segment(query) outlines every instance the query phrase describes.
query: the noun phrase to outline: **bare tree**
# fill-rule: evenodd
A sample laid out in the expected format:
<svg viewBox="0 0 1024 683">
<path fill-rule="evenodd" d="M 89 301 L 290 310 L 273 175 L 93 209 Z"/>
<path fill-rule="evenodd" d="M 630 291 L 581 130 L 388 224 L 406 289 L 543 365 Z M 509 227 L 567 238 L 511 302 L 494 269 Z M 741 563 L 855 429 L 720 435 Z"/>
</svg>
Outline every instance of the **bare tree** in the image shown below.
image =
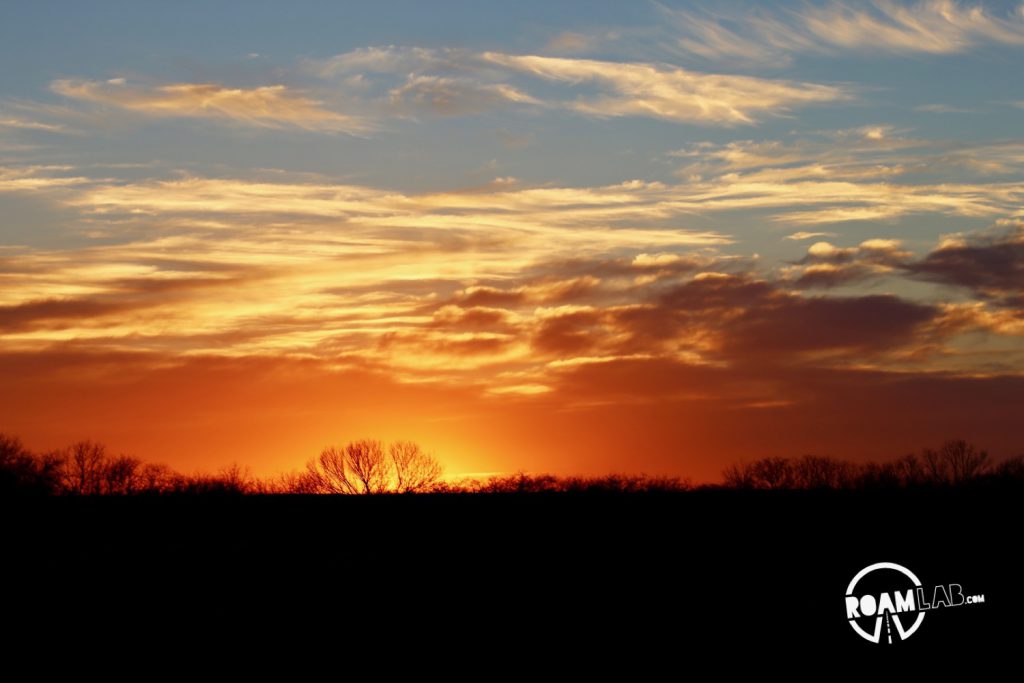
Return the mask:
<svg viewBox="0 0 1024 683">
<path fill-rule="evenodd" d="M 158 493 L 171 490 L 175 486 L 176 473 L 166 465 L 158 463 L 146 463 L 141 468 L 137 476 L 139 489 L 146 492 Z"/>
<path fill-rule="evenodd" d="M 43 495 L 57 492 L 60 488 L 62 459 L 54 454 L 37 455 L 26 449 L 18 438 L 0 433 L 0 494 L 24 494 Z"/>
<path fill-rule="evenodd" d="M 734 489 L 749 489 L 754 487 L 754 483 L 751 474 L 749 465 L 742 463 L 734 463 L 726 468 L 723 472 L 723 477 L 726 487 Z"/>
<path fill-rule="evenodd" d="M 894 467 L 901 481 L 904 486 L 918 486 L 925 483 L 928 479 L 928 466 L 925 460 L 913 454 L 908 454 L 894 462 Z"/>
<path fill-rule="evenodd" d="M 421 492 L 428 490 L 437 483 L 443 472 L 442 466 L 433 456 L 423 451 L 418 444 L 408 441 L 398 441 L 391 444 L 389 448 L 389 453 L 394 474 L 394 486 L 396 491 L 400 493 Z"/>
<path fill-rule="evenodd" d="M 948 465 L 953 484 L 960 484 L 975 478 L 984 472 L 989 465 L 987 452 L 977 450 L 973 444 L 969 444 L 963 440 L 947 440 L 940 449 L 941 456 Z"/>
<path fill-rule="evenodd" d="M 388 492 L 391 485 L 393 468 L 382 443 L 374 440 L 360 440 L 349 443 L 344 449 L 330 447 L 323 450 L 318 459 L 308 462 L 305 477 L 306 483 L 310 489 L 325 493 L 360 494 L 374 494 Z"/>
<path fill-rule="evenodd" d="M 64 488 L 67 492 L 80 495 L 94 495 L 102 493 L 104 471 L 106 464 L 106 456 L 105 447 L 101 444 L 86 440 L 75 443 L 69 448 L 67 456 L 64 461 L 64 470 L 63 474 Z"/>
<path fill-rule="evenodd" d="M 408 493 L 428 490 L 438 482 L 442 473 L 441 465 L 433 456 L 423 451 L 417 444 L 406 441 L 395 442 L 388 447 L 378 440 L 359 440 L 348 443 L 344 448 L 331 447 L 323 449 L 318 458 L 308 461 L 304 472 L 281 480 L 278 485 L 287 487 L 292 492 L 303 493 L 376 494 L 394 492 Z"/>
<path fill-rule="evenodd" d="M 302 477 L 302 487 L 305 491 L 319 493 L 335 493 L 348 494 L 357 493 L 357 489 L 350 478 L 346 450 L 330 447 L 323 450 L 317 460 L 312 460 L 307 463 L 306 470 Z"/>
<path fill-rule="evenodd" d="M 923 467 L 926 479 L 931 483 L 936 484 L 944 483 L 949 480 L 948 471 L 948 461 L 943 458 L 940 452 L 929 448 L 925 448 L 922 453 Z"/>
<path fill-rule="evenodd" d="M 369 494 L 384 493 L 389 491 L 392 477 L 392 462 L 387 458 L 383 444 L 376 440 L 361 440 L 350 443 L 346 448 L 347 463 L 359 492 Z"/>
<path fill-rule="evenodd" d="M 102 493 L 127 495 L 137 492 L 141 482 L 139 475 L 142 464 L 141 460 L 128 456 L 124 455 L 107 460 L 104 464 L 102 470 Z"/>
<path fill-rule="evenodd" d="M 795 480 L 793 467 L 788 459 L 779 457 L 760 459 L 752 464 L 751 473 L 755 484 L 758 488 L 773 489 L 780 489 L 793 488 Z"/>
<path fill-rule="evenodd" d="M 830 488 L 834 489 L 846 486 L 851 478 L 852 466 L 847 462 L 822 456 L 806 455 L 792 464 L 794 482 L 797 487 L 811 489 Z"/>
</svg>

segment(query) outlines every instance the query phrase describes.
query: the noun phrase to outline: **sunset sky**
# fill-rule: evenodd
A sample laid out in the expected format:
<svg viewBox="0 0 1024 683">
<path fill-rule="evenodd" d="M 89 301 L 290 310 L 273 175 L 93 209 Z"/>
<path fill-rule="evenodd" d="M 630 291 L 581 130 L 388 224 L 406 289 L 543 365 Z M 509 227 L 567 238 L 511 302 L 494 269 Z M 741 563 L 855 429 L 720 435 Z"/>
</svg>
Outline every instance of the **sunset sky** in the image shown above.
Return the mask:
<svg viewBox="0 0 1024 683">
<path fill-rule="evenodd" d="M 645 472 L 714 480 L 728 463 L 772 455 L 820 454 L 855 459 L 893 458 L 952 437 L 966 438 L 1000 456 L 1024 452 L 1024 126 L 1024 6 L 1014 2 L 739 3 L 599 2 L 135 2 L 5 2 L 0 10 L 0 427 L 41 450 L 92 437 L 114 450 L 190 471 L 239 462 L 261 475 L 297 468 L 325 446 L 359 438 L 414 439 L 439 456 L 450 474 L 517 471 L 569 473 Z"/>
</svg>

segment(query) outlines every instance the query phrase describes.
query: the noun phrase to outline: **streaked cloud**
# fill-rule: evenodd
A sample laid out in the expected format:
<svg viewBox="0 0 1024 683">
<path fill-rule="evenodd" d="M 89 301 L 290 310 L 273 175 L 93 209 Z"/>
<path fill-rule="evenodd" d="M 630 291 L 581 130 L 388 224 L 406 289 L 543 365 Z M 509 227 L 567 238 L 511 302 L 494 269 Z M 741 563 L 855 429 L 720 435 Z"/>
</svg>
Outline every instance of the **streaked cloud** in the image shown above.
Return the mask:
<svg viewBox="0 0 1024 683">
<path fill-rule="evenodd" d="M 751 124 L 759 116 L 784 113 L 792 108 L 849 99 L 849 95 L 840 87 L 792 81 L 762 79 L 754 77 L 699 73 L 664 65 L 518 55 L 489 52 L 481 56 L 488 62 L 548 80 L 571 85 L 592 84 L 597 86 L 597 94 L 559 102 L 560 106 L 582 114 L 602 118 L 609 117 L 640 116 L 679 122 L 717 124 Z"/>
<path fill-rule="evenodd" d="M 915 107 L 915 111 L 920 111 L 932 113 L 946 114 L 948 113 L 961 114 L 972 113 L 972 109 L 964 107 L 959 107 L 951 105 L 939 103 L 932 103 Z"/>
<path fill-rule="evenodd" d="M 308 73 L 337 82 L 342 87 L 373 93 L 385 80 L 390 103 L 401 105 L 400 112 L 418 106 L 435 113 L 475 113 L 502 104 L 528 104 L 555 110 L 565 110 L 600 118 L 635 116 L 679 122 L 718 125 L 753 124 L 759 117 L 784 114 L 796 108 L 851 99 L 843 87 L 795 81 L 690 71 L 666 64 L 604 61 L 574 58 L 443 49 L 388 46 L 357 49 L 325 60 L 307 60 L 303 67 Z M 561 39 L 555 52 L 569 53 L 583 50 L 582 37 L 574 35 Z M 534 87 L 536 78 L 547 82 L 543 95 Z M 388 76 L 401 79 L 396 83 L 386 80 Z M 566 92 L 552 91 L 552 83 Z"/>
<path fill-rule="evenodd" d="M 269 128 L 295 128 L 312 131 L 357 134 L 372 130 L 372 124 L 363 118 L 330 110 L 320 102 L 297 93 L 280 84 L 246 89 L 229 87 L 213 83 L 177 83 L 158 85 L 135 85 L 126 83 L 124 79 L 112 79 L 105 81 L 75 80 L 56 80 L 51 85 L 51 89 L 62 96 L 158 118 L 200 118 L 228 121 L 247 126 Z"/>
<path fill-rule="evenodd" d="M 35 165 L 33 166 L 0 167 L 0 192 L 31 192 L 50 189 L 67 188 L 92 182 L 90 178 L 82 176 L 66 175 L 75 171 L 74 167 L 65 165 Z"/>
<path fill-rule="evenodd" d="M 479 113 L 498 108 L 503 105 L 520 104 L 539 105 L 540 101 L 526 93 L 508 84 L 483 84 L 471 80 L 421 75 L 411 77 L 402 85 L 391 90 L 389 94 L 391 104 L 399 111 L 425 111 L 441 115 L 461 115 Z"/>
<path fill-rule="evenodd" d="M 6 128 L 31 131 L 38 131 L 56 133 L 65 133 L 69 131 L 66 126 L 59 124 L 14 117 L 5 117 L 0 113 L 0 128 Z"/>
<path fill-rule="evenodd" d="M 610 37 L 607 33 L 603 36 L 592 33 L 584 33 L 576 31 L 564 31 L 551 37 L 545 45 L 545 52 L 563 55 L 569 55 L 589 52 L 600 46 L 602 42 L 614 37 L 614 32 Z"/>
<path fill-rule="evenodd" d="M 786 236 L 786 239 L 798 241 L 823 237 L 832 237 L 836 236 L 836 233 L 826 232 L 816 232 L 798 231 Z"/>
<path fill-rule="evenodd" d="M 893 0 L 875 0 L 871 3 L 831 2 L 822 5 L 806 4 L 786 8 L 754 6 L 747 10 L 717 7 L 705 10 L 665 9 L 677 33 L 676 45 L 680 50 L 711 60 L 725 59 L 778 64 L 794 53 L 831 54 L 846 50 L 858 51 L 865 54 L 894 53 L 955 54 L 996 44 L 1012 46 L 1024 46 L 1024 15 L 1014 3 L 988 4 L 960 2 L 956 0 L 923 0 L 916 2 L 901 2 Z"/>
</svg>

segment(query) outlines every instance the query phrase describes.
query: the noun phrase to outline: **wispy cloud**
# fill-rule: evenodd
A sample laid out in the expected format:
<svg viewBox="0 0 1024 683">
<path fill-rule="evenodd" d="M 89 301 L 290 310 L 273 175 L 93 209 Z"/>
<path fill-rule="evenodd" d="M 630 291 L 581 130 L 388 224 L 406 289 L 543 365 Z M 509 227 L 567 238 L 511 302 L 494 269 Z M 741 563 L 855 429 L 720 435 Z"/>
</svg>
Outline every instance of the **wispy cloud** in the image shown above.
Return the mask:
<svg viewBox="0 0 1024 683">
<path fill-rule="evenodd" d="M 0 192 L 30 192 L 58 188 L 68 188 L 93 182 L 89 177 L 66 175 L 75 170 L 73 166 L 59 165 L 7 167 L 0 166 Z"/>
<path fill-rule="evenodd" d="M 607 32 L 603 35 L 573 31 L 564 31 L 551 37 L 545 45 L 545 52 L 562 55 L 569 55 L 583 53 L 594 50 L 607 40 L 614 37 L 613 33 L 610 37 Z"/>
<path fill-rule="evenodd" d="M 1024 167 L 1024 149 L 1017 143 L 973 145 L 902 137 L 889 126 L 877 125 L 794 140 L 739 140 L 724 144 L 697 143 L 669 155 L 684 160 L 677 173 L 686 180 L 684 194 L 699 202 L 703 210 L 788 208 L 773 216 L 774 220 L 797 226 L 813 226 L 859 220 L 885 220 L 916 213 L 998 217 L 1012 214 L 1022 195 L 1012 176 Z M 1002 182 L 990 182 L 993 175 L 1007 176 Z"/>
<path fill-rule="evenodd" d="M 589 116 L 602 117 L 640 116 L 687 123 L 728 124 L 753 123 L 759 115 L 783 113 L 794 107 L 840 101 L 850 97 L 842 88 L 801 82 L 693 72 L 670 66 L 642 63 L 628 63 L 535 56 L 521 56 L 490 52 L 482 56 L 489 62 L 541 78 L 570 85 L 595 84 L 599 91 L 593 96 L 558 102 L 560 106 Z"/>
<path fill-rule="evenodd" d="M 336 112 L 324 107 L 322 103 L 299 94 L 280 84 L 247 89 L 234 88 L 212 83 L 179 83 L 159 85 L 132 85 L 119 78 L 105 81 L 75 80 L 57 80 L 50 85 L 55 93 L 71 98 L 120 109 L 155 118 L 204 118 L 227 121 L 248 126 L 270 128 L 295 128 L 313 131 L 357 134 L 372 129 L 370 122 L 360 117 Z"/>
<path fill-rule="evenodd" d="M 911 3 L 891 0 L 875 0 L 871 3 L 833 2 L 823 5 L 804 4 L 784 9 L 772 9 L 756 6 L 744 11 L 716 8 L 703 11 L 665 9 L 679 35 L 676 44 L 679 49 L 709 59 L 739 59 L 750 61 L 784 62 L 790 54 L 803 52 L 824 53 L 852 50 L 863 52 L 953 54 L 994 44 L 1024 46 L 1024 12 L 1009 3 L 990 9 L 984 5 L 953 0 L 923 0 Z"/>
<path fill-rule="evenodd" d="M 23 130 L 48 132 L 57 133 L 64 133 L 69 132 L 65 125 L 59 124 L 13 117 L 4 117 L 0 114 L 0 128 L 9 128 Z"/>
<path fill-rule="evenodd" d="M 489 84 L 472 80 L 436 76 L 420 75 L 410 77 L 404 84 L 391 90 L 389 94 L 391 103 L 397 111 L 428 112 L 443 115 L 462 115 L 484 112 L 514 104 L 539 105 L 541 101 L 510 85 L 501 83 Z"/>
<path fill-rule="evenodd" d="M 971 113 L 975 110 L 964 107 L 960 107 L 939 103 L 932 103 L 915 107 L 915 111 L 921 111 L 931 113 L 945 114 L 950 113 Z"/>
<path fill-rule="evenodd" d="M 676 122 L 718 125 L 750 124 L 763 116 L 783 114 L 795 108 L 846 100 L 852 96 L 841 87 L 812 83 L 690 71 L 669 65 L 639 62 L 618 62 L 573 58 L 443 49 L 388 46 L 359 49 L 324 60 L 309 60 L 302 66 L 307 73 L 371 93 L 380 88 L 383 77 L 391 103 L 404 113 L 417 108 L 433 113 L 474 113 L 504 105 L 532 105 L 597 117 L 649 117 Z M 561 52 L 571 52 L 583 45 L 573 35 L 561 41 Z M 547 82 L 543 96 L 533 90 L 537 78 Z"/>
<path fill-rule="evenodd" d="M 798 231 L 786 236 L 786 239 L 798 241 L 823 237 L 832 237 L 836 236 L 836 233 L 826 232 L 818 232 Z"/>
</svg>

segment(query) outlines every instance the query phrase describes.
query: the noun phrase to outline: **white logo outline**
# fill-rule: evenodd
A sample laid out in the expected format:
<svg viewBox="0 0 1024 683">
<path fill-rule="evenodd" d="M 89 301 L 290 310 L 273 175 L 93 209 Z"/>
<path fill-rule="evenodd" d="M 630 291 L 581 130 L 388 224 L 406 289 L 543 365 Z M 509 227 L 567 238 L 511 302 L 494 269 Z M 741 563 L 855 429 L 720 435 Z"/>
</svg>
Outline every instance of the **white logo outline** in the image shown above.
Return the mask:
<svg viewBox="0 0 1024 683">
<path fill-rule="evenodd" d="M 856 574 L 848 586 L 846 593 L 847 597 L 853 596 L 856 584 L 866 575 L 876 570 L 887 569 L 898 571 L 908 577 L 913 583 L 915 587 L 922 587 L 921 583 L 914 573 L 902 566 L 891 562 L 880 562 L 866 567 Z M 850 626 L 862 637 L 870 642 L 879 643 L 881 636 L 881 629 L 884 613 L 880 613 L 876 619 L 874 633 L 870 634 L 861 628 L 854 619 L 849 620 Z M 894 613 L 889 613 L 895 624 L 901 640 L 905 640 L 915 633 L 923 621 L 924 611 L 919 611 L 916 620 L 909 629 L 904 630 L 898 615 Z"/>
</svg>

